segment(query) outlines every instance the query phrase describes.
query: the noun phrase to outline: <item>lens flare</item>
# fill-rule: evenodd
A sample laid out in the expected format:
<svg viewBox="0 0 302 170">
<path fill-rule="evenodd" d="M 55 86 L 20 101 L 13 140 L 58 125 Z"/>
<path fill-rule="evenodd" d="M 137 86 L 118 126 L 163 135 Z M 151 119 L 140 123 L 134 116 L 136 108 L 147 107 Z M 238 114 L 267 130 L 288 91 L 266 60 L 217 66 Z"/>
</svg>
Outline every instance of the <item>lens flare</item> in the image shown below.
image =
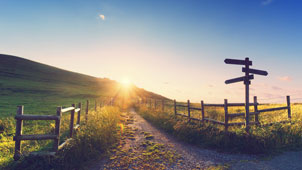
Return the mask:
<svg viewBox="0 0 302 170">
<path fill-rule="evenodd" d="M 122 78 L 121 84 L 125 87 L 130 87 L 131 83 L 132 84 L 129 78 L 127 77 L 123 77 L 123 80 Z"/>
</svg>

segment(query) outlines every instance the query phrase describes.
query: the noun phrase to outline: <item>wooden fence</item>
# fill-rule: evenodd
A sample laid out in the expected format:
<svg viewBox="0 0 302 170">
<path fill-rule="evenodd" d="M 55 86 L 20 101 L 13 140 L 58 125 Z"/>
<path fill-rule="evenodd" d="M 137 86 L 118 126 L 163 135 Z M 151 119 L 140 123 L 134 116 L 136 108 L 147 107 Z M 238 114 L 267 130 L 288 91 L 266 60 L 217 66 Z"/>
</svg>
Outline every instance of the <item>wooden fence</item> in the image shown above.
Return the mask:
<svg viewBox="0 0 302 170">
<path fill-rule="evenodd" d="M 15 143 L 15 147 L 14 160 L 19 160 L 21 155 L 21 140 L 53 140 L 53 145 L 52 152 L 48 152 L 49 155 L 53 155 L 59 150 L 63 148 L 72 138 L 74 133 L 80 126 L 81 122 L 81 117 L 82 105 L 80 102 L 77 107 L 73 103 L 71 107 L 62 108 L 62 106 L 58 107 L 57 106 L 56 115 L 32 115 L 24 114 L 24 106 L 17 106 L 17 113 L 15 117 L 16 121 L 16 132 L 14 138 Z M 55 127 L 54 134 L 42 134 L 26 135 L 22 134 L 23 124 L 23 120 L 55 120 Z M 61 129 L 60 129 L 62 114 L 70 112 L 69 132 L 68 139 L 60 145 L 60 135 Z M 88 119 L 89 107 L 89 100 L 86 101 L 85 117 L 86 123 Z M 99 106 L 101 107 L 107 105 L 113 105 L 113 98 L 108 102 L 102 101 Z M 96 99 L 95 102 L 94 109 L 96 110 L 98 106 Z M 77 112 L 77 119 L 76 124 L 74 127 L 75 119 L 75 115 Z"/>
<path fill-rule="evenodd" d="M 287 102 L 287 106 L 274 108 L 264 109 L 259 110 L 258 107 L 260 105 L 257 101 L 257 97 L 255 95 L 254 100 L 254 102 L 249 104 L 254 107 L 254 112 L 249 113 L 249 117 L 254 115 L 254 121 L 250 122 L 248 121 L 242 122 L 238 122 L 230 123 L 229 120 L 234 118 L 237 117 L 245 117 L 245 113 L 229 113 L 229 107 L 232 107 L 245 106 L 245 103 L 228 103 L 227 99 L 224 100 L 224 104 L 205 104 L 203 100 L 200 103 L 200 107 L 195 107 L 191 106 L 190 100 L 187 100 L 187 104 L 180 104 L 176 102 L 176 100 L 173 101 L 173 105 L 174 114 L 177 115 L 181 116 L 186 117 L 190 120 L 192 120 L 204 122 L 208 122 L 224 126 L 226 132 L 227 130 L 228 132 L 228 127 L 233 126 L 241 126 L 246 125 L 244 126 L 255 125 L 260 125 L 259 119 L 259 115 L 262 113 L 266 112 L 282 110 L 287 110 L 288 114 L 288 116 L 287 114 L 288 120 L 277 122 L 276 123 L 283 123 L 290 122 L 291 120 L 291 115 L 290 96 L 286 97 Z M 224 121 L 215 120 L 215 119 L 209 117 L 205 117 L 205 107 L 220 107 L 224 109 Z M 158 107 L 158 103 L 161 103 L 156 99 L 142 99 L 141 105 L 142 104 L 146 104 L 149 108 L 153 109 L 157 109 Z M 195 118 L 191 116 L 191 110 L 195 110 L 200 111 L 201 115 L 201 119 Z M 179 113 L 177 108 L 180 108 L 178 107 L 185 108 L 186 108 L 187 112 L 187 114 L 183 113 Z M 159 100 L 161 101 L 162 111 L 164 111 L 165 107 L 165 100 Z M 275 123 L 270 123 L 271 124 L 261 125 L 264 126 L 269 126 Z M 152 100 L 154 100 L 153 104 Z"/>
</svg>

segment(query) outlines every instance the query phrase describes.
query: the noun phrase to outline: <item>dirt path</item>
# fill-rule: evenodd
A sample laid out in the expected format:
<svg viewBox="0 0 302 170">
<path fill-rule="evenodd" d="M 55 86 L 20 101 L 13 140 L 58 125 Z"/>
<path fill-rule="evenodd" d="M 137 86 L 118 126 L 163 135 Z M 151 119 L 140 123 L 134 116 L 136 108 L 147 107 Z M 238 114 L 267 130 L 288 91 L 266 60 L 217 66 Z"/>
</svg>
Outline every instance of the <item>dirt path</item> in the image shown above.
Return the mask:
<svg viewBox="0 0 302 170">
<path fill-rule="evenodd" d="M 261 160 L 255 156 L 239 154 L 229 154 L 221 153 L 211 150 L 203 149 L 177 141 L 167 134 L 158 130 L 136 113 L 133 110 L 125 115 L 127 122 L 124 128 L 124 133 L 120 144 L 109 159 L 97 163 L 88 169 L 96 170 L 103 169 L 206 169 L 209 167 L 219 165 L 225 165 L 227 168 L 236 170 L 239 169 L 266 169 L 270 170 L 277 169 L 302 169 L 302 152 L 287 153 L 269 160 Z M 292 159 L 286 159 L 290 157 Z"/>
</svg>

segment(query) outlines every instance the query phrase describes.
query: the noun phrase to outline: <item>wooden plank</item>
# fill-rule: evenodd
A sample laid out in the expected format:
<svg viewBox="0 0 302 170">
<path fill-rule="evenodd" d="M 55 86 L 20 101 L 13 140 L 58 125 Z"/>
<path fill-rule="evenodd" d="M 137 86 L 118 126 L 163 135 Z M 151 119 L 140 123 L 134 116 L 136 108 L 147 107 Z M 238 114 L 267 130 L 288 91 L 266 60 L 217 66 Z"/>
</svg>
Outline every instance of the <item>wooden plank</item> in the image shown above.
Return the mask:
<svg viewBox="0 0 302 170">
<path fill-rule="evenodd" d="M 245 73 L 245 77 L 246 77 L 244 81 L 245 87 L 245 107 L 246 113 L 245 117 L 246 121 L 245 128 L 247 133 L 249 133 L 249 93 L 250 77 L 252 75 L 249 75 L 249 66 L 251 66 L 247 63 L 249 60 L 249 58 L 245 58 L 245 62 L 246 61 L 245 67 L 247 70 Z M 252 80 L 254 77 L 252 74 L 253 77 Z"/>
<path fill-rule="evenodd" d="M 240 77 L 231 79 L 225 81 L 225 84 L 229 84 L 238 82 L 245 81 L 246 77 L 247 76 L 242 76 L 244 77 Z M 254 79 L 254 75 L 249 75 L 248 78 L 250 80 Z"/>
<path fill-rule="evenodd" d="M 38 134 L 34 135 L 25 135 L 17 136 L 13 139 L 18 140 L 50 140 L 57 139 L 57 135 L 49 134 L 43 135 Z"/>
<path fill-rule="evenodd" d="M 224 107 L 224 104 L 204 104 L 204 106 L 211 107 Z"/>
<path fill-rule="evenodd" d="M 58 119 L 57 121 L 56 119 L 55 126 L 55 135 L 57 135 L 57 137 L 58 138 L 54 139 L 53 149 L 55 152 L 58 151 L 59 144 L 60 138 L 60 119 Z M 57 116 L 61 117 L 62 113 L 62 111 L 61 113 L 62 107 L 57 107 Z"/>
<path fill-rule="evenodd" d="M 228 114 L 228 116 L 232 118 L 236 117 L 245 116 L 245 113 L 231 113 L 233 114 Z"/>
<path fill-rule="evenodd" d="M 187 100 L 187 105 L 188 109 L 187 110 L 189 119 L 190 117 L 190 100 Z"/>
<path fill-rule="evenodd" d="M 290 96 L 287 96 L 287 103 L 288 113 L 288 117 L 291 121 L 291 111 L 290 100 Z"/>
<path fill-rule="evenodd" d="M 252 61 L 241 60 L 235 59 L 226 59 L 223 61 L 227 64 L 233 64 L 240 65 L 244 65 L 249 64 L 247 65 L 252 65 Z"/>
<path fill-rule="evenodd" d="M 201 108 L 191 107 L 189 108 L 192 110 L 203 110 Z"/>
<path fill-rule="evenodd" d="M 261 113 L 258 111 L 256 112 L 251 112 L 248 114 L 253 115 L 259 115 Z"/>
<path fill-rule="evenodd" d="M 80 110 L 78 111 L 77 124 L 80 124 L 81 118 L 81 114 L 82 106 L 81 101 L 78 105 L 78 106 Z M 100 105 L 100 107 L 101 107 L 101 106 Z"/>
<path fill-rule="evenodd" d="M 87 100 L 86 103 L 86 109 L 85 120 L 87 123 L 88 118 L 89 106 L 89 100 Z"/>
<path fill-rule="evenodd" d="M 187 117 L 188 117 L 188 116 L 182 113 L 176 113 L 176 115 Z"/>
<path fill-rule="evenodd" d="M 202 99 L 201 102 L 201 110 L 202 108 L 201 112 L 202 116 L 202 121 L 204 121 L 205 113 L 204 107 L 204 103 Z"/>
<path fill-rule="evenodd" d="M 69 137 L 72 138 L 73 134 L 74 119 L 74 116 L 75 110 L 71 110 L 70 123 L 70 127 L 69 131 L 70 129 L 69 133 Z M 71 106 L 75 108 L 75 104 L 71 104 L 73 105 Z"/>
<path fill-rule="evenodd" d="M 266 76 L 268 75 L 268 72 L 266 71 L 253 69 L 249 69 L 248 72 L 254 74 Z M 243 67 L 242 70 L 242 72 L 247 72 L 247 69 Z"/>
<path fill-rule="evenodd" d="M 209 122 L 211 122 L 217 124 L 224 125 L 224 122 L 218 121 L 213 119 L 207 118 L 205 118 L 203 119 Z"/>
<path fill-rule="evenodd" d="M 20 120 L 59 120 L 60 118 L 59 116 L 49 115 L 17 115 L 16 114 L 15 119 Z"/>
<path fill-rule="evenodd" d="M 191 117 L 190 119 L 192 120 L 199 121 L 203 121 L 201 120 L 200 119 Z"/>
<path fill-rule="evenodd" d="M 275 108 L 265 109 L 259 110 L 257 111 L 261 113 L 262 112 L 266 112 L 275 111 L 288 109 L 287 105 L 286 107 L 281 107 Z"/>
<path fill-rule="evenodd" d="M 228 107 L 229 106 L 233 107 L 231 106 L 238 106 L 236 107 L 241 106 L 245 106 L 245 103 L 228 103 Z M 255 104 L 253 103 L 248 104 L 251 106 L 252 106 Z"/>
<path fill-rule="evenodd" d="M 59 146 L 58 150 L 60 150 L 64 148 L 72 139 L 73 138 L 70 138 L 68 139 Z"/>
<path fill-rule="evenodd" d="M 183 105 L 175 105 L 178 107 L 187 107 L 189 106 Z"/>
<path fill-rule="evenodd" d="M 16 138 L 22 135 L 22 133 L 23 121 L 17 119 L 16 122 L 16 130 L 14 139 L 15 141 L 15 145 L 14 160 L 16 161 L 20 159 L 21 151 L 21 140 L 19 140 Z M 17 107 L 17 111 L 16 115 L 23 115 L 24 111 L 24 106 L 19 106 Z"/>
<path fill-rule="evenodd" d="M 227 99 L 224 100 L 224 104 L 225 118 L 225 123 L 224 121 L 225 128 L 226 133 L 228 130 L 228 118 L 229 120 L 228 113 L 228 103 Z"/>
<path fill-rule="evenodd" d="M 74 110 L 76 108 L 74 107 L 70 107 L 62 109 L 62 113 L 63 113 Z"/>
<path fill-rule="evenodd" d="M 257 96 L 254 96 L 254 113 L 258 113 L 258 107 Z M 259 116 L 258 115 L 260 114 L 255 114 L 255 122 L 259 124 Z"/>
<path fill-rule="evenodd" d="M 245 106 L 245 103 L 228 103 L 228 106 Z"/>
<path fill-rule="evenodd" d="M 177 113 L 176 100 L 174 98 L 174 113 L 176 116 Z"/>
</svg>

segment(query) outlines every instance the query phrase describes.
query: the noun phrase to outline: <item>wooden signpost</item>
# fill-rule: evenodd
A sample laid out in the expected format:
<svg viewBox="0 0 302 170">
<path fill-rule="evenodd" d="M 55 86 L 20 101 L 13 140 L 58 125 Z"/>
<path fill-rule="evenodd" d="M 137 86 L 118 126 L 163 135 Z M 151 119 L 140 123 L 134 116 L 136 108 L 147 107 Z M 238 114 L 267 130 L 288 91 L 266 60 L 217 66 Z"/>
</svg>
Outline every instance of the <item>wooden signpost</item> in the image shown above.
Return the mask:
<svg viewBox="0 0 302 170">
<path fill-rule="evenodd" d="M 238 65 L 242 65 L 246 66 L 242 68 L 242 72 L 246 73 L 245 74 L 245 76 L 228 80 L 225 81 L 225 84 L 229 84 L 243 81 L 245 85 L 245 92 L 246 102 L 245 106 L 246 112 L 245 118 L 246 116 L 246 130 L 248 133 L 249 129 L 249 86 L 251 82 L 250 80 L 254 79 L 254 75 L 252 74 L 264 75 L 262 76 L 267 76 L 268 74 L 266 71 L 253 69 L 252 69 L 248 67 L 252 66 L 252 61 L 249 60 L 249 58 L 245 58 L 245 60 L 230 59 L 226 59 L 223 61 L 227 64 L 234 64 Z"/>
</svg>

